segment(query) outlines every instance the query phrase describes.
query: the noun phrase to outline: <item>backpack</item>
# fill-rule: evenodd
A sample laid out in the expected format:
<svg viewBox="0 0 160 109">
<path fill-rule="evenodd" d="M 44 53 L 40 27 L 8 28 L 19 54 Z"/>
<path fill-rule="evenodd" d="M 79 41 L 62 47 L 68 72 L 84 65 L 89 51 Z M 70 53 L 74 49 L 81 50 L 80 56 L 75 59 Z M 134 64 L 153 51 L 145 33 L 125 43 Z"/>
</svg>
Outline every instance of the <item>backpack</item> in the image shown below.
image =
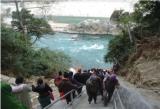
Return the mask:
<svg viewBox="0 0 160 109">
<path fill-rule="evenodd" d="M 86 83 L 86 87 L 88 91 L 89 90 L 91 92 L 97 92 L 98 88 L 98 82 L 96 78 L 94 79 L 89 78 Z"/>
</svg>

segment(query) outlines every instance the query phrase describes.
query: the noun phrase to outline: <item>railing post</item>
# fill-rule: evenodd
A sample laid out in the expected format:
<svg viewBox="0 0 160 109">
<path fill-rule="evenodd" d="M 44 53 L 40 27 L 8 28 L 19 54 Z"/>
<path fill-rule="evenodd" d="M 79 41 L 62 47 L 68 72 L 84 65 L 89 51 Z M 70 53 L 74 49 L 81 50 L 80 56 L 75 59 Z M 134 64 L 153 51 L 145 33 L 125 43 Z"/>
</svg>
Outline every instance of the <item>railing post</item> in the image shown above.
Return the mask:
<svg viewBox="0 0 160 109">
<path fill-rule="evenodd" d="M 117 109 L 117 105 L 115 99 L 114 102 L 114 109 Z"/>
<path fill-rule="evenodd" d="M 73 109 L 73 91 L 75 90 L 72 90 L 70 95 L 71 97 L 71 101 L 70 106 L 71 104 L 71 109 Z"/>
<path fill-rule="evenodd" d="M 118 92 L 118 89 L 117 91 L 117 95 L 122 109 L 126 109 L 125 108 L 123 104 L 122 101 Z"/>
<path fill-rule="evenodd" d="M 70 102 L 70 108 L 73 109 L 73 103 L 75 98 L 79 97 L 79 94 L 78 96 L 74 98 L 74 95 L 73 95 L 76 90 L 74 89 L 70 91 L 61 97 L 60 97 L 52 103 L 45 107 L 44 109 L 48 109 L 53 105 L 58 102 L 64 97 L 66 97 L 69 93 L 70 95 L 71 104 Z M 82 95 L 83 90 L 81 93 Z M 81 85 L 80 89 L 82 87 Z M 65 109 L 65 107 L 63 108 Z"/>
</svg>

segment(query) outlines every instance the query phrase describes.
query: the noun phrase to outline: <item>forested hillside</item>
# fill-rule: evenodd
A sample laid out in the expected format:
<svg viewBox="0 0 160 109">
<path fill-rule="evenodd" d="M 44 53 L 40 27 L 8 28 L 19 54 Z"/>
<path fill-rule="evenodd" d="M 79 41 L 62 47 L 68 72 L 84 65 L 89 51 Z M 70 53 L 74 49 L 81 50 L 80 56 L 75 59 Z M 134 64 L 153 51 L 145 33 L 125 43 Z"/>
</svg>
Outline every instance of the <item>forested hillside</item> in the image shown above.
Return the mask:
<svg viewBox="0 0 160 109">
<path fill-rule="evenodd" d="M 12 13 L 12 27 L 8 27 L 8 26 L 2 23 L 1 32 L 1 39 L 2 43 L 1 48 L 2 48 L 1 57 L 1 65 L 2 73 L 8 75 L 13 75 L 11 76 L 18 75 L 28 76 L 35 75 L 42 75 L 46 76 L 51 75 L 61 70 L 62 71 L 68 70 L 70 62 L 70 58 L 68 56 L 61 52 L 57 51 L 52 51 L 46 48 L 37 48 L 33 45 L 39 38 L 44 37 L 45 34 L 54 34 L 54 33 L 50 26 L 45 19 L 39 18 L 35 18 L 33 14 L 30 14 L 30 11 L 26 10 L 27 9 L 23 9 L 19 12 L 17 11 Z M 20 18 L 19 14 L 20 15 L 22 16 Z"/>
<path fill-rule="evenodd" d="M 159 86 L 160 82 L 160 50 L 160 1 L 148 1 L 140 0 L 139 2 L 135 4 L 134 8 L 134 12 L 130 13 L 129 12 L 125 12 L 122 10 L 117 10 L 113 12 L 110 19 L 118 24 L 116 26 L 122 30 L 121 34 L 116 37 L 112 40 L 110 42 L 109 47 L 109 51 L 106 55 L 105 58 L 106 62 L 113 62 L 119 66 L 119 74 L 125 76 L 130 81 L 135 84 L 136 84 L 140 87 L 153 88 L 157 90 Z"/>
</svg>

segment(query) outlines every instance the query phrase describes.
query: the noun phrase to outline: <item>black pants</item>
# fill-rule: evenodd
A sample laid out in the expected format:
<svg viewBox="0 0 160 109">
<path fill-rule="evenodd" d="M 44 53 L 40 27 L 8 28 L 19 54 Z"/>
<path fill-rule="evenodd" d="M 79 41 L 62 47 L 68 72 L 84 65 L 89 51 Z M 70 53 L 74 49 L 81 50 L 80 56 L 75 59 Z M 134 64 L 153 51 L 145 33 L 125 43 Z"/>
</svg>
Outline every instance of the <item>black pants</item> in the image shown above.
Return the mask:
<svg viewBox="0 0 160 109">
<path fill-rule="evenodd" d="M 66 98 L 66 101 L 68 105 L 70 101 L 71 103 L 71 94 L 72 94 L 72 98 L 73 96 L 72 100 L 74 97 L 75 99 L 76 95 L 74 90 L 72 93 L 68 94 L 65 98 Z"/>
<path fill-rule="evenodd" d="M 114 90 L 113 88 L 113 90 L 109 90 L 107 91 L 108 95 L 107 102 L 109 102 L 111 100 Z"/>
<path fill-rule="evenodd" d="M 39 96 L 38 99 L 39 103 L 40 103 L 42 108 L 43 108 L 50 104 L 51 102 L 50 97 L 48 96 Z"/>
<path fill-rule="evenodd" d="M 79 88 L 77 91 L 78 95 L 79 94 L 82 92 L 82 88 Z"/>
<path fill-rule="evenodd" d="M 69 93 L 65 98 L 68 105 L 70 101 L 71 103 L 71 95 Z"/>
<path fill-rule="evenodd" d="M 96 103 L 97 97 L 97 93 L 95 93 L 89 92 L 88 95 L 88 100 L 90 104 L 93 98 L 94 99 L 94 103 Z"/>
</svg>

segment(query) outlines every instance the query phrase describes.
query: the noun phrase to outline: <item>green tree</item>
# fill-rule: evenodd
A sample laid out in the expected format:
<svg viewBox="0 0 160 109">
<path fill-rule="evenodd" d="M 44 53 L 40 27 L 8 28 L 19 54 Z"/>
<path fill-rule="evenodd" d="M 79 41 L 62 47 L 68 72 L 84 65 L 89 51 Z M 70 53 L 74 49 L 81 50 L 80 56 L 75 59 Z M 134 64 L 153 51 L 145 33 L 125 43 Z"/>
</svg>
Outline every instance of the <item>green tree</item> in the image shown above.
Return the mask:
<svg viewBox="0 0 160 109">
<path fill-rule="evenodd" d="M 160 36 L 160 1 L 148 1 L 140 0 L 139 2 L 135 4 L 135 8 L 133 13 L 134 17 L 134 20 L 137 25 L 134 29 L 134 32 L 137 33 L 136 36 L 137 37 L 141 38 L 146 37 L 156 36 Z"/>
<path fill-rule="evenodd" d="M 111 62 L 120 64 L 124 64 L 127 59 L 129 55 L 132 51 L 133 49 L 132 50 L 133 46 L 132 48 L 133 45 L 130 43 L 128 35 L 126 33 L 122 33 L 124 34 L 119 35 L 112 39 L 109 43 L 108 52 L 105 56 L 105 62 Z"/>
<path fill-rule="evenodd" d="M 129 55 L 134 52 L 135 46 L 138 43 L 142 40 L 143 43 L 143 39 L 147 38 L 150 40 L 154 37 L 159 37 L 160 35 L 160 1 L 152 1 L 146 0 L 148 1 L 140 0 L 139 2 L 135 4 L 134 11 L 135 12 L 131 13 L 125 12 L 121 10 L 117 10 L 113 12 L 110 19 L 116 22 L 122 30 L 122 33 L 114 38 L 114 39 L 110 41 L 109 46 L 109 51 L 105 56 L 105 61 L 108 62 L 112 62 L 117 63 L 117 62 L 122 65 L 124 65 L 127 60 Z M 129 38 L 131 41 L 130 33 L 134 38 L 135 42 L 133 44 L 129 42 Z M 126 26 L 129 24 L 129 27 Z"/>
<path fill-rule="evenodd" d="M 51 51 L 45 48 L 41 49 L 35 49 L 30 42 L 30 39 L 27 39 L 27 44 L 25 39 L 24 41 L 23 38 L 23 34 L 19 32 L 15 32 L 13 29 L 2 26 L 1 34 L 1 38 L 2 44 L 1 43 L 2 50 L 1 57 L 1 64 L 2 62 L 1 69 L 4 70 L 10 70 L 17 75 L 19 74 L 24 76 L 37 75 L 42 75 L 47 76 L 55 72 L 61 71 L 65 71 L 69 68 L 70 62 L 70 58 L 66 55 L 64 53 L 55 51 Z"/>
<path fill-rule="evenodd" d="M 1 42 L 2 40 L 1 48 L 2 54 L 1 52 L 2 61 L 1 59 L 2 67 L 1 65 L 2 69 L 13 69 L 14 67 L 14 63 L 18 61 L 16 60 L 22 56 L 22 54 L 23 54 L 28 52 L 29 50 L 29 39 L 27 44 L 26 42 L 25 44 L 25 42 L 26 41 L 22 40 L 24 36 L 20 33 L 16 32 L 12 29 L 11 28 L 7 28 L 2 25 L 1 30 Z"/>
<path fill-rule="evenodd" d="M 30 11 L 29 11 L 25 9 L 21 9 L 21 11 L 19 13 L 16 11 L 15 10 L 12 14 L 12 18 L 13 20 L 11 21 L 12 27 L 16 30 L 20 32 L 23 32 L 25 29 L 26 34 L 29 36 L 36 36 L 36 40 L 34 42 L 39 38 L 43 36 L 45 34 L 53 34 L 53 32 L 50 26 L 47 21 L 41 18 L 35 18 L 33 14 L 30 14 Z M 19 14 L 22 20 L 21 22 L 18 15 Z M 20 23 L 22 22 L 23 26 L 23 28 Z"/>
<path fill-rule="evenodd" d="M 130 29 L 132 25 L 131 25 L 133 21 L 132 16 L 132 14 L 128 12 L 126 12 L 123 10 L 115 10 L 112 14 L 110 18 L 110 20 L 116 23 L 117 24 L 117 28 L 119 28 L 123 31 L 124 31 L 128 32 L 128 36 L 130 40 L 131 43 L 133 43 L 133 35 L 131 33 L 131 29 Z"/>
<path fill-rule="evenodd" d="M 110 20 L 115 22 L 119 22 L 120 20 L 120 16 L 122 15 L 123 11 L 124 10 L 114 10 L 111 16 L 110 15 Z"/>
</svg>

